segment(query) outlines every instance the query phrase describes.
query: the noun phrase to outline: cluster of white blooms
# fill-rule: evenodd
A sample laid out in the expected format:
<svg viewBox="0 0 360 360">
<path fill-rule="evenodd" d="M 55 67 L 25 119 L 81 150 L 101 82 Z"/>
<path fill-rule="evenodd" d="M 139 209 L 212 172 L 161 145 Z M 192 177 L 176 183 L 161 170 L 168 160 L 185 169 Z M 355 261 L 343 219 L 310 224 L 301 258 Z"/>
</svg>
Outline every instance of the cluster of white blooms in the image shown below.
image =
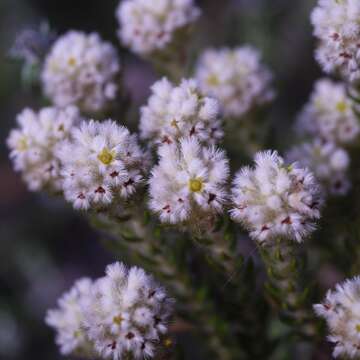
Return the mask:
<svg viewBox="0 0 360 360">
<path fill-rule="evenodd" d="M 315 139 L 314 141 L 297 146 L 296 146 L 289 151 L 286 157 L 288 162 L 298 162 L 301 166 L 309 168 L 320 182 L 322 184 L 324 192 L 336 195 L 343 195 L 347 193 L 350 188 L 350 184 L 347 173 L 350 162 L 350 158 L 347 151 L 338 147 L 333 143 L 325 142 Z"/>
<path fill-rule="evenodd" d="M 226 48 L 218 49 L 208 49 L 203 53 L 198 62 L 195 76 L 199 82 L 199 86 L 203 92 L 218 99 L 223 106 L 224 112 L 227 117 L 241 117 L 255 107 L 271 101 L 274 97 L 275 93 L 271 86 L 271 82 L 273 77 L 268 68 L 261 63 L 261 56 L 259 51 L 250 46 L 244 46 L 233 49 Z"/>
<path fill-rule="evenodd" d="M 220 118 L 220 110 L 218 101 L 212 98 L 204 96 L 199 89 L 196 81 L 192 79 L 182 81 L 180 85 L 176 86 L 165 78 L 152 85 L 152 94 L 149 99 L 147 105 L 141 108 L 140 131 L 142 138 L 154 141 L 156 143 L 172 143 L 184 137 L 190 137 L 195 138 L 204 143 L 214 144 L 222 138 L 223 134 Z"/>
<path fill-rule="evenodd" d="M 181 139 L 179 143 L 160 147 L 159 152 L 160 159 L 158 165 L 153 168 L 150 180 L 150 208 L 159 215 L 161 221 L 173 224 L 192 224 L 200 228 L 203 221 L 211 221 L 216 214 L 221 213 L 227 196 L 225 187 L 229 174 L 228 160 L 224 152 L 213 147 L 204 147 L 194 138 Z"/>
<path fill-rule="evenodd" d="M 125 0 L 120 3 L 116 14 L 120 25 L 119 36 L 123 44 L 131 48 L 132 52 L 145 56 L 155 52 L 163 50 L 175 42 L 177 36 L 196 20 L 200 14 L 200 9 L 196 7 L 193 0 Z"/>
<path fill-rule="evenodd" d="M 46 319 L 47 323 L 57 331 L 57 342 L 63 354 L 68 355 L 80 355 L 89 359 L 98 358 L 117 360 L 130 358 L 135 359 L 153 358 L 156 353 L 157 347 L 168 331 L 168 324 L 172 313 L 173 301 L 167 294 L 164 289 L 157 284 L 154 279 L 143 270 L 137 267 L 127 268 L 121 263 L 115 263 L 107 267 L 105 276 L 93 282 L 87 279 L 83 279 L 77 282 L 73 288 L 60 299 L 58 309 L 49 311 Z"/>
<path fill-rule="evenodd" d="M 251 237 L 262 243 L 278 238 L 285 238 L 300 242 L 315 229 L 314 221 L 320 217 L 319 209 L 321 204 L 321 199 L 319 187 L 313 175 L 308 169 L 299 167 L 296 163 L 289 165 L 274 151 L 258 152 L 255 157 L 256 168 L 244 167 L 238 172 L 234 181 L 232 193 L 233 208 L 231 214 L 234 220 L 241 223 L 249 230 Z"/>
<path fill-rule="evenodd" d="M 311 18 L 314 29 L 314 34 L 319 40 L 319 44 L 316 53 L 316 57 L 326 73 L 339 72 L 347 81 L 356 82 L 360 80 L 360 51 L 359 47 L 360 29 L 360 2 L 357 0 L 319 0 L 318 5 L 313 11 Z"/>
<path fill-rule="evenodd" d="M 30 109 L 26 109 L 20 113 L 17 117 L 18 128 L 12 130 L 7 140 L 7 144 L 11 151 L 10 156 L 12 158 L 15 170 L 21 172 L 24 179 L 30 190 L 35 191 L 43 189 L 51 191 L 56 191 L 61 190 L 60 171 L 60 162 L 56 154 L 58 146 L 61 142 L 69 137 L 72 127 L 81 121 L 78 109 L 74 107 L 68 107 L 62 110 L 51 107 L 46 107 L 37 112 Z"/>
<path fill-rule="evenodd" d="M 347 144 L 355 142 L 359 138 L 360 128 L 359 122 L 355 111 L 356 105 L 354 101 L 347 95 L 345 85 L 341 83 L 337 83 L 327 79 L 321 79 L 316 82 L 314 90 L 308 103 L 304 108 L 299 117 L 298 122 L 298 130 L 301 132 L 306 132 L 311 134 L 324 140 L 334 142 L 340 144 Z"/>
<path fill-rule="evenodd" d="M 314 305 L 314 309 L 318 316 L 323 317 L 326 321 L 330 332 L 329 341 L 335 343 L 335 348 L 333 354 L 335 358 L 340 356 L 352 359 L 358 359 L 360 356 L 360 277 L 356 277 L 336 286 L 336 290 L 333 291 L 329 290 L 322 304 Z"/>
<path fill-rule="evenodd" d="M 70 31 L 58 39 L 54 44 L 44 63 L 44 68 L 42 74 L 42 80 L 45 93 L 53 102 L 57 106 L 64 106 L 72 104 L 76 105 L 83 111 L 87 113 L 95 113 L 103 111 L 107 109 L 111 102 L 115 100 L 118 88 L 117 82 L 119 77 L 120 65 L 116 50 L 110 43 L 102 41 L 98 34 L 94 33 L 88 35 L 82 32 L 74 31 Z"/>
<path fill-rule="evenodd" d="M 46 323 L 57 331 L 56 338 L 56 342 L 59 347 L 62 354 L 65 355 L 75 355 L 88 358 L 94 358 L 95 354 L 93 346 L 89 340 L 84 325 L 85 318 L 84 309 L 91 307 L 91 299 L 93 283 L 90 279 L 84 278 L 75 282 L 74 286 L 58 300 L 58 309 L 49 310 L 46 317 Z"/>
<path fill-rule="evenodd" d="M 143 172 L 147 165 L 147 157 L 139 146 L 135 135 L 131 135 L 127 129 L 110 120 L 100 122 L 92 121 L 85 121 L 78 127 L 73 128 L 70 139 L 62 143 L 57 152 L 62 164 L 63 189 L 65 197 L 68 201 L 72 202 L 75 208 L 80 209 L 98 208 L 107 207 L 120 199 L 126 199 L 135 192 L 139 185 L 143 180 Z"/>
</svg>

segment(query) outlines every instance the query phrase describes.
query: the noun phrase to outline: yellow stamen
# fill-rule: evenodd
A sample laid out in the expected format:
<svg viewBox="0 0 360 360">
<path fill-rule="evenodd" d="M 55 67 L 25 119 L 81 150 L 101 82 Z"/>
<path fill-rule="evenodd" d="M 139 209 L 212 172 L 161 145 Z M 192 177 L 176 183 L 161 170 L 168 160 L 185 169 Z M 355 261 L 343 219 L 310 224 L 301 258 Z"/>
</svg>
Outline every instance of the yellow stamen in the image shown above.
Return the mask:
<svg viewBox="0 0 360 360">
<path fill-rule="evenodd" d="M 103 164 L 107 165 L 111 164 L 115 157 L 115 153 L 112 151 L 110 152 L 105 146 L 98 156 L 98 158 Z"/>
<path fill-rule="evenodd" d="M 17 150 L 20 151 L 25 151 L 29 148 L 28 147 L 27 139 L 24 137 L 20 139 L 17 144 Z"/>
<path fill-rule="evenodd" d="M 75 66 L 76 64 L 76 59 L 74 57 L 70 57 L 68 60 L 68 65 L 71 66 Z"/>
<path fill-rule="evenodd" d="M 219 80 L 217 76 L 213 74 L 211 75 L 207 78 L 207 83 L 212 86 L 217 86 L 219 84 Z"/>
<path fill-rule="evenodd" d="M 121 324 L 124 319 L 121 315 L 117 315 L 119 316 L 115 316 L 113 319 L 113 322 L 117 325 L 121 325 Z"/>
<path fill-rule="evenodd" d="M 164 346 L 167 347 L 171 347 L 173 345 L 173 341 L 169 338 L 166 338 L 164 341 Z"/>
<path fill-rule="evenodd" d="M 347 105 L 344 101 L 340 101 L 342 102 L 338 102 L 336 105 L 336 108 L 339 112 L 344 113 L 347 109 Z"/>
<path fill-rule="evenodd" d="M 198 179 L 191 179 L 189 182 L 189 187 L 192 192 L 199 192 L 201 191 L 203 187 L 203 183 L 202 180 Z"/>
</svg>

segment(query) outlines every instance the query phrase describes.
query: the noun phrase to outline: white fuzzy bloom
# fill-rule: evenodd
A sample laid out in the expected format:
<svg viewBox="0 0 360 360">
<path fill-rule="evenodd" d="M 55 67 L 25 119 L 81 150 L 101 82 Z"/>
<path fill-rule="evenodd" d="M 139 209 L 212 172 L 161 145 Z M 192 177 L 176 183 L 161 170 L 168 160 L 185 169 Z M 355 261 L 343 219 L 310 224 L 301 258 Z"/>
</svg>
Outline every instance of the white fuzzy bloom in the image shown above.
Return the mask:
<svg viewBox="0 0 360 360">
<path fill-rule="evenodd" d="M 118 88 L 120 65 L 116 50 L 110 43 L 102 41 L 98 34 L 94 33 L 88 35 L 82 32 L 76 31 L 70 31 L 58 39 L 53 46 L 45 61 L 42 78 L 45 93 L 52 100 L 54 104 L 61 107 L 72 104 L 76 105 L 83 111 L 87 113 L 95 113 L 105 111 L 116 97 Z"/>
<path fill-rule="evenodd" d="M 329 329 L 330 334 L 327 339 L 335 345 L 333 355 L 335 358 L 340 357 L 355 359 L 360 358 L 360 277 L 354 277 L 353 279 L 347 280 L 341 284 L 337 284 L 335 290 L 329 290 L 322 304 L 314 305 L 314 309 L 317 315 L 325 319 Z"/>
<path fill-rule="evenodd" d="M 168 323 L 172 312 L 173 300 L 169 298 L 165 290 L 154 281 L 153 277 L 147 274 L 142 269 L 135 267 L 128 269 L 121 263 L 114 263 L 106 268 L 106 276 L 96 282 L 93 290 L 92 303 L 85 311 L 85 325 L 89 337 L 93 342 L 95 349 L 102 359 L 124 360 L 129 355 L 134 359 L 153 358 L 156 352 L 156 346 L 168 331 Z"/>
<path fill-rule="evenodd" d="M 227 197 L 225 187 L 229 174 L 228 160 L 224 152 L 212 147 L 202 147 L 197 140 L 190 138 L 180 140 L 178 145 L 161 146 L 159 150 L 160 160 L 158 165 L 153 168 L 150 180 L 150 208 L 160 215 L 160 221 L 175 224 L 193 224 L 200 228 L 202 220 L 207 221 L 223 211 L 223 207 Z"/>
<path fill-rule="evenodd" d="M 311 95 L 310 100 L 305 106 L 299 117 L 297 125 L 299 132 L 304 132 L 323 139 L 340 144 L 347 144 L 355 142 L 359 137 L 360 129 L 359 122 L 355 110 L 357 107 L 356 103 L 347 95 L 345 85 L 341 83 L 334 82 L 329 79 L 320 79 L 315 85 L 313 93 Z"/>
<path fill-rule="evenodd" d="M 350 188 L 350 182 L 348 178 L 348 170 L 350 162 L 350 158 L 346 150 L 338 147 L 333 143 L 325 143 L 317 139 L 312 142 L 296 146 L 289 151 L 286 157 L 288 162 L 298 162 L 301 166 L 309 168 L 320 182 L 325 192 L 336 195 L 343 195 L 347 193 Z"/>
<path fill-rule="evenodd" d="M 199 83 L 201 90 L 205 93 L 218 99 L 223 107 L 224 111 L 226 117 L 240 117 L 256 107 L 271 101 L 274 97 L 275 93 L 271 86 L 273 76 L 269 69 L 261 63 L 261 55 L 258 50 L 250 46 L 245 46 L 232 49 L 227 48 L 217 49 L 207 49 L 201 56 L 198 62 L 195 76 Z"/>
<path fill-rule="evenodd" d="M 58 309 L 49 310 L 46 317 L 46 323 L 56 330 L 56 342 L 59 347 L 62 354 L 65 355 L 75 355 L 92 359 L 96 356 L 95 355 L 92 344 L 88 338 L 84 322 L 85 318 L 84 309 L 88 308 L 91 304 L 91 296 L 93 284 L 91 280 L 86 278 L 84 278 L 77 281 L 73 287 L 58 300 Z"/>
<path fill-rule="evenodd" d="M 222 138 L 223 134 L 221 127 L 219 102 L 215 99 L 204 96 L 199 89 L 196 81 L 192 79 L 182 81 L 180 85 L 176 86 L 165 78 L 152 85 L 152 94 L 149 99 L 147 105 L 141 108 L 140 130 L 142 139 L 152 140 L 156 143 L 172 143 L 184 137 L 189 137 L 196 138 L 203 143 L 212 144 L 216 143 Z"/>
<path fill-rule="evenodd" d="M 255 168 L 243 167 L 237 174 L 233 184 L 232 199 L 234 207 L 231 211 L 232 218 L 236 221 L 242 223 L 249 231 L 252 238 L 260 242 L 267 242 L 277 238 L 286 238 L 300 242 L 315 229 L 314 221 L 321 216 L 319 210 L 321 202 L 319 187 L 313 175 L 308 169 L 299 167 L 296 163 L 289 165 L 275 152 L 271 151 L 257 153 L 255 157 Z"/>
<path fill-rule="evenodd" d="M 200 9 L 196 7 L 193 0 L 125 0 L 120 2 L 116 15 L 120 26 L 118 34 L 120 39 L 124 45 L 129 47 L 135 53 L 145 56 L 163 50 L 176 41 L 177 36 L 196 20 L 200 14 Z"/>
<path fill-rule="evenodd" d="M 115 205 L 121 199 L 126 199 L 134 193 L 143 180 L 143 172 L 147 165 L 147 158 L 139 146 L 135 135 L 131 135 L 127 129 L 110 120 L 98 122 L 92 120 L 83 122 L 80 127 L 75 127 L 72 132 L 70 140 L 63 142 L 59 148 L 57 154 L 62 163 L 63 187 L 65 198 L 72 203 L 76 209 L 96 209 Z"/>
<path fill-rule="evenodd" d="M 68 107 L 62 110 L 52 107 L 42 108 L 39 112 L 28 109 L 23 110 L 17 117 L 18 128 L 12 130 L 7 140 L 7 144 L 11 151 L 10 156 L 13 161 L 15 170 L 21 172 L 23 178 L 30 190 L 35 191 L 43 190 L 56 191 L 61 190 L 60 171 L 60 162 L 56 154 L 56 150 L 60 142 L 68 138 L 72 127 L 80 121 L 80 117 L 78 109 L 74 107 Z"/>
<path fill-rule="evenodd" d="M 336 72 L 341 74 L 347 81 L 356 82 L 360 81 L 360 50 L 359 46 L 360 30 L 360 2 L 357 0 L 319 0 L 317 7 L 312 11 L 311 20 L 314 27 L 314 34 L 319 40 L 319 44 L 316 53 L 316 57 L 326 73 L 331 73 Z"/>
</svg>

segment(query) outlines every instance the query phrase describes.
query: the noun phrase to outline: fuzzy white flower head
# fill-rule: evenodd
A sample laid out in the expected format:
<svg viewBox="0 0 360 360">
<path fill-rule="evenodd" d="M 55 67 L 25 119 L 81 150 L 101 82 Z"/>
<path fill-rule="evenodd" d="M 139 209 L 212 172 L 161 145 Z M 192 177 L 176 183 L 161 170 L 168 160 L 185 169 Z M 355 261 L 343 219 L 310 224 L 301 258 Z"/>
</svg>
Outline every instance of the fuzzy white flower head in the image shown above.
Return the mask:
<svg viewBox="0 0 360 360">
<path fill-rule="evenodd" d="M 350 158 L 346 150 L 338 147 L 333 143 L 325 143 L 318 139 L 316 139 L 312 142 L 302 144 L 291 149 L 286 156 L 287 162 L 297 162 L 302 166 L 309 168 L 320 182 L 325 192 L 335 195 L 343 195 L 347 193 L 350 188 L 350 182 L 347 174 L 350 162 Z"/>
<path fill-rule="evenodd" d="M 319 0 L 317 7 L 312 12 L 311 19 L 314 29 L 314 34 L 319 40 L 319 44 L 316 53 L 316 58 L 323 68 L 325 72 L 330 73 L 336 72 L 341 74 L 347 81 L 356 82 L 360 81 L 360 52 L 359 48 L 360 26 L 360 2 L 357 0 Z"/>
<path fill-rule="evenodd" d="M 59 347 L 62 354 L 65 355 L 74 355 L 89 358 L 95 358 L 95 353 L 92 344 L 89 339 L 84 324 L 85 317 L 84 313 L 84 309 L 91 306 L 91 297 L 93 284 L 91 280 L 86 278 L 84 278 L 77 281 L 72 288 L 61 297 L 58 301 L 58 309 L 49 310 L 46 317 L 46 323 L 57 331 L 56 342 Z"/>
<path fill-rule="evenodd" d="M 204 96 L 194 79 L 182 80 L 180 85 L 176 86 L 165 78 L 152 85 L 152 94 L 149 99 L 147 105 L 141 108 L 140 130 L 142 139 L 153 140 L 156 144 L 165 143 L 171 143 L 176 142 L 179 138 L 188 137 L 196 138 L 202 142 L 214 144 L 222 138 L 223 134 L 221 127 L 220 114 L 220 110 L 218 101 L 212 98 Z"/>
<path fill-rule="evenodd" d="M 330 333 L 328 340 L 336 345 L 333 353 L 334 358 L 341 357 L 353 359 L 358 359 L 360 355 L 360 277 L 354 277 L 353 279 L 347 280 L 341 284 L 337 284 L 335 290 L 329 290 L 322 304 L 314 305 L 314 309 L 317 315 L 324 318 L 326 320 Z"/>
<path fill-rule="evenodd" d="M 118 87 L 117 83 L 120 69 L 120 65 L 116 50 L 110 43 L 102 41 L 98 34 L 94 33 L 88 35 L 82 32 L 76 31 L 70 31 L 58 39 L 53 46 L 45 61 L 42 78 L 45 93 L 52 100 L 54 104 L 61 107 L 72 104 L 76 105 L 83 111 L 87 113 L 96 113 L 105 111 L 116 98 Z"/>
<path fill-rule="evenodd" d="M 126 199 L 133 195 L 143 180 L 143 172 L 147 165 L 147 157 L 142 151 L 137 142 L 136 136 L 131 134 L 126 128 L 110 120 L 98 122 L 92 120 L 83 122 L 80 127 L 75 127 L 72 132 L 70 140 L 63 142 L 57 153 L 62 163 L 63 187 L 65 198 L 72 203 L 76 209 L 95 209 L 117 205 L 120 199 Z"/>
<path fill-rule="evenodd" d="M 271 82 L 273 77 L 269 69 L 261 63 L 261 56 L 258 50 L 250 46 L 244 46 L 233 49 L 226 48 L 218 49 L 209 49 L 205 50 L 198 62 L 195 76 L 199 83 L 201 90 L 205 93 L 218 99 L 221 103 L 226 117 L 240 117 L 256 107 L 264 104 L 274 99 L 275 93 L 271 86 Z"/>
<path fill-rule="evenodd" d="M 154 357 L 157 345 L 168 331 L 168 325 L 172 312 L 173 300 L 169 298 L 165 290 L 154 281 L 153 277 L 147 274 L 142 269 L 135 267 L 128 269 L 121 263 L 115 263 L 107 267 L 105 277 L 97 281 L 93 294 L 93 300 L 91 305 L 85 312 L 86 316 L 86 326 L 89 338 L 93 341 L 95 350 L 99 353 L 101 358 L 117 360 L 127 358 L 130 354 L 132 359 L 141 359 Z"/>
<path fill-rule="evenodd" d="M 349 144 L 358 140 L 360 131 L 360 125 L 355 110 L 357 106 L 353 100 L 347 95 L 345 85 L 341 83 L 337 83 L 327 79 L 320 79 L 316 83 L 309 102 L 305 106 L 299 117 L 297 126 L 300 133 L 305 132 L 328 141 L 335 142 L 339 144 Z"/>
<path fill-rule="evenodd" d="M 212 221 L 215 216 L 223 211 L 223 207 L 227 196 L 225 187 L 229 174 L 228 160 L 224 152 L 212 147 L 202 147 L 196 139 L 188 138 L 180 141 L 179 145 L 162 146 L 159 150 L 160 160 L 158 165 L 153 168 L 150 180 L 150 208 L 160 215 L 160 221 L 175 224 L 184 224 L 200 228 L 204 222 Z"/>
<path fill-rule="evenodd" d="M 180 33 L 186 31 L 187 27 L 197 20 L 200 14 L 200 10 L 195 5 L 193 0 L 125 0 L 120 2 L 116 15 L 120 26 L 118 34 L 120 39 L 124 45 L 129 47 L 135 53 L 145 56 L 155 52 L 162 51 L 175 42 Z"/>
<path fill-rule="evenodd" d="M 315 229 L 314 221 L 320 217 L 319 207 L 321 202 L 319 187 L 313 175 L 309 170 L 299 167 L 296 163 L 289 165 L 274 151 L 266 151 L 255 154 L 255 168 L 243 167 L 237 174 L 233 184 L 232 197 L 234 207 L 231 211 L 232 218 L 236 221 L 241 223 L 249 230 L 251 237 L 261 243 L 270 241 L 277 238 L 284 238 L 300 242 Z"/>
<path fill-rule="evenodd" d="M 30 109 L 26 109 L 17 116 L 18 127 L 12 130 L 7 140 L 7 144 L 11 151 L 10 156 L 13 161 L 15 170 L 21 172 L 23 178 L 30 190 L 35 191 L 42 190 L 57 191 L 61 190 L 60 171 L 60 162 L 56 154 L 56 150 L 60 142 L 68 138 L 72 127 L 80 121 L 80 117 L 78 109 L 74 107 L 68 107 L 62 110 L 52 107 L 46 107 L 37 112 Z"/>
</svg>

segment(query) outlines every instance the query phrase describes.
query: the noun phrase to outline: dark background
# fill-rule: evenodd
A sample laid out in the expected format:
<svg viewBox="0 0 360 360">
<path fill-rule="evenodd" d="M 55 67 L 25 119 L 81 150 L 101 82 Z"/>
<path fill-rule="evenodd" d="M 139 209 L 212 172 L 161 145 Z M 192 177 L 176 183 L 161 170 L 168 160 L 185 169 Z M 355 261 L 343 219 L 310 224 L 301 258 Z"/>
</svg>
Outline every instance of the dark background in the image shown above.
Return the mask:
<svg viewBox="0 0 360 360">
<path fill-rule="evenodd" d="M 15 115 L 27 106 L 38 107 L 37 97 L 21 89 L 20 78 L 20 66 L 9 59 L 7 53 L 17 33 L 25 27 L 39 24 L 41 20 L 48 20 L 52 28 L 61 34 L 70 29 L 79 29 L 87 31 L 97 31 L 105 38 L 118 46 L 126 65 L 125 81 L 139 105 L 145 101 L 149 86 L 156 78 L 150 67 L 121 48 L 116 37 L 117 24 L 113 13 L 119 0 L 0 0 L 0 205 L 0 360 L 29 359 L 44 360 L 60 358 L 51 331 L 44 324 L 43 320 L 47 308 L 54 306 L 58 296 L 73 283 L 76 278 L 83 276 L 100 276 L 106 264 L 113 261 L 113 257 L 103 249 L 97 240 L 98 236 L 88 226 L 84 220 L 61 201 L 27 191 L 19 176 L 12 171 L 5 142 L 8 132 L 15 124 Z M 309 14 L 315 0 L 201 0 L 200 4 L 204 12 L 198 31 L 194 34 L 196 46 L 200 48 L 210 45 L 235 45 L 249 43 L 259 47 L 263 51 L 265 59 L 275 73 L 278 98 L 270 110 L 269 118 L 275 130 L 274 136 L 280 150 L 286 148 L 291 141 L 291 125 L 295 114 L 306 100 L 311 89 L 313 81 L 321 75 L 313 59 L 313 42 L 309 20 Z"/>
</svg>

